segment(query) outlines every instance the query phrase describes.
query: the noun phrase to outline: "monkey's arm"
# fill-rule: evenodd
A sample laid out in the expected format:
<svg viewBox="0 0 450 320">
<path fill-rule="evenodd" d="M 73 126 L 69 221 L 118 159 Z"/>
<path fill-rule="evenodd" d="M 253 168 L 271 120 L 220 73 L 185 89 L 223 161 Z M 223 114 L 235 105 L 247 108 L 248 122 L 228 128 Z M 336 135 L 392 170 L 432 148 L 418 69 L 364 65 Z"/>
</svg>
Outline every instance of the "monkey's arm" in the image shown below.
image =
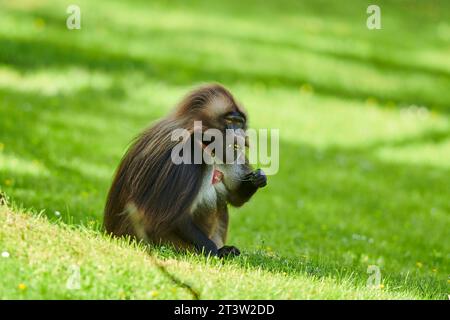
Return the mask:
<svg viewBox="0 0 450 320">
<path fill-rule="evenodd" d="M 200 229 L 194 222 L 191 216 L 186 214 L 183 218 L 179 220 L 176 228 L 177 234 L 187 241 L 194 245 L 197 250 L 204 253 L 206 255 L 210 254 L 216 256 L 218 255 L 218 249 L 215 243 L 204 234 Z"/>
<path fill-rule="evenodd" d="M 237 207 L 241 206 L 251 198 L 256 191 L 260 188 L 264 187 L 267 183 L 267 179 L 264 173 L 260 168 L 246 175 L 243 180 L 237 189 L 229 193 L 228 198 L 228 202 L 232 205 Z"/>
</svg>

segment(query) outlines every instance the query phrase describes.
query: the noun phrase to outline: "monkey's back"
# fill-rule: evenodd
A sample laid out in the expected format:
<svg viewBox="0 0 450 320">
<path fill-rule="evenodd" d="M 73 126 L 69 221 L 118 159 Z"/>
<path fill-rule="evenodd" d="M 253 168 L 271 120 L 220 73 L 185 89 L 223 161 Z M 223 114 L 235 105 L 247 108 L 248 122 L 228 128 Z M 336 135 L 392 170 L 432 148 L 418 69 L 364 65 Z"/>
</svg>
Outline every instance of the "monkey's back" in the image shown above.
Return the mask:
<svg viewBox="0 0 450 320">
<path fill-rule="evenodd" d="M 104 227 L 107 232 L 116 236 L 130 235 L 136 237 L 136 232 L 129 210 L 130 206 L 137 209 L 140 221 L 144 224 L 145 232 L 150 239 L 159 239 L 170 234 L 171 229 L 177 220 L 184 215 L 189 213 L 190 207 L 200 188 L 203 166 L 195 164 L 181 164 L 177 165 L 172 162 L 171 155 L 173 147 L 180 142 L 171 140 L 172 131 L 187 124 L 169 118 L 162 120 L 143 132 L 134 142 L 123 157 L 117 170 L 107 198 L 104 214 Z"/>
</svg>

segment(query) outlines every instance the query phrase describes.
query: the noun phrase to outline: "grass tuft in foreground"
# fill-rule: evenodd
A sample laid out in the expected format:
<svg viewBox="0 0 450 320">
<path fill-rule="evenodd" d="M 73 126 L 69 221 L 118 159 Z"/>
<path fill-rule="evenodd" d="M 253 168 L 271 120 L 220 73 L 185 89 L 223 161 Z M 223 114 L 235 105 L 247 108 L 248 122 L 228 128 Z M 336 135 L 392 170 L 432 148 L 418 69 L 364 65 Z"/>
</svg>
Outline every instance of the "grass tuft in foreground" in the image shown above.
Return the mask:
<svg viewBox="0 0 450 320">
<path fill-rule="evenodd" d="M 294 268 L 290 269 L 286 260 L 286 270 L 282 272 L 269 271 L 271 258 L 261 253 L 250 253 L 236 259 L 223 261 L 215 258 L 207 259 L 199 256 L 188 254 L 177 256 L 168 248 L 160 248 L 152 252 L 153 259 L 144 247 L 135 243 L 131 245 L 125 240 L 110 239 L 102 234 L 83 227 L 74 227 L 59 223 L 50 223 L 45 216 L 14 212 L 5 206 L 0 206 L 0 246 L 2 253 L 0 268 L 1 299 L 166 299 L 171 298 L 192 299 L 189 291 L 175 284 L 155 264 L 155 260 L 172 275 L 189 284 L 199 293 L 201 299 L 338 299 L 408 299 L 420 298 L 419 294 L 409 292 L 393 291 L 388 287 L 369 288 L 360 284 L 350 275 L 344 275 L 339 279 L 314 274 L 310 271 L 300 272 Z M 264 268 L 256 266 L 258 260 L 265 264 Z M 278 259 L 273 258 L 273 264 L 281 263 Z"/>
</svg>

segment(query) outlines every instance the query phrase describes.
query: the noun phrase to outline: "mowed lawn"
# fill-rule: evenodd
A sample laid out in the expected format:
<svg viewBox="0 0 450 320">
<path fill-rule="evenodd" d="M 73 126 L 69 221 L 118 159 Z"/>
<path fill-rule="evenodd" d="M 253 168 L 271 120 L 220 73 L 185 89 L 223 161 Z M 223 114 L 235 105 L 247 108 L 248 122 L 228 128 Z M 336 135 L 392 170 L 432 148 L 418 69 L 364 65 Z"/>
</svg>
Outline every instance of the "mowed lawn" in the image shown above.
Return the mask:
<svg viewBox="0 0 450 320">
<path fill-rule="evenodd" d="M 382 13 L 382 30 L 367 30 L 366 23 L 368 1 L 252 1 L 98 1 L 76 0 L 81 9 L 81 30 L 66 29 L 68 1 L 46 0 L 0 0 L 0 189 L 9 199 L 9 207 L 0 208 L 0 298 L 105 298 L 120 299 L 191 298 L 189 292 L 174 283 L 156 267 L 154 257 L 179 279 L 192 285 L 202 298 L 380 299 L 447 299 L 450 289 L 450 3 L 446 1 L 377 1 Z M 168 247 L 155 250 L 149 255 L 143 247 L 107 238 L 101 231 L 102 213 L 106 195 L 115 169 L 132 138 L 153 121 L 166 114 L 183 95 L 195 85 L 214 81 L 226 85 L 248 110 L 252 128 L 280 129 L 280 169 L 246 206 L 232 210 L 229 242 L 244 252 L 240 258 L 224 261 L 174 253 Z M 80 289 L 66 286 L 74 265 L 80 268 Z M 380 283 L 371 287 L 374 269 L 380 270 Z"/>
</svg>

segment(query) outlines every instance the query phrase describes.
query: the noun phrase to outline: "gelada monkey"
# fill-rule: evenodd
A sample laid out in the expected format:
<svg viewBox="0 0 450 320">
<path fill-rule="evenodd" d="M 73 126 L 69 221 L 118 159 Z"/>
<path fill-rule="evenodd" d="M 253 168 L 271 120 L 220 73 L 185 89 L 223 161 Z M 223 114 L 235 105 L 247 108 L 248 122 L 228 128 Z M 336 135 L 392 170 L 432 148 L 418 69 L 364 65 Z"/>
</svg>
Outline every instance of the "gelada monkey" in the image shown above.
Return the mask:
<svg viewBox="0 0 450 320">
<path fill-rule="evenodd" d="M 215 129 L 223 132 L 244 132 L 247 128 L 247 114 L 227 89 L 218 84 L 209 84 L 193 90 L 180 102 L 173 112 L 140 134 L 123 157 L 109 192 L 104 213 L 104 226 L 107 232 L 115 236 L 130 236 L 152 244 L 169 244 L 178 249 L 196 250 L 205 254 L 222 257 L 230 255 L 239 255 L 240 251 L 235 246 L 225 246 L 229 220 L 228 205 L 239 207 L 249 200 L 258 189 L 266 185 L 267 179 L 262 170 L 253 170 L 244 154 L 244 161 L 210 162 L 174 163 L 173 158 L 173 150 L 180 142 L 172 137 L 174 130 L 184 129 L 191 134 L 188 140 L 194 142 L 188 152 L 194 152 L 199 145 L 205 150 L 212 144 L 202 137 L 200 143 L 196 143 L 193 138 L 195 131 L 194 122 L 201 122 L 202 130 Z M 236 143 L 228 144 L 222 143 L 224 153 L 230 148 L 235 151 L 239 149 Z M 215 150 L 209 153 L 214 160 Z M 235 139 L 240 137 L 237 133 Z"/>
</svg>

